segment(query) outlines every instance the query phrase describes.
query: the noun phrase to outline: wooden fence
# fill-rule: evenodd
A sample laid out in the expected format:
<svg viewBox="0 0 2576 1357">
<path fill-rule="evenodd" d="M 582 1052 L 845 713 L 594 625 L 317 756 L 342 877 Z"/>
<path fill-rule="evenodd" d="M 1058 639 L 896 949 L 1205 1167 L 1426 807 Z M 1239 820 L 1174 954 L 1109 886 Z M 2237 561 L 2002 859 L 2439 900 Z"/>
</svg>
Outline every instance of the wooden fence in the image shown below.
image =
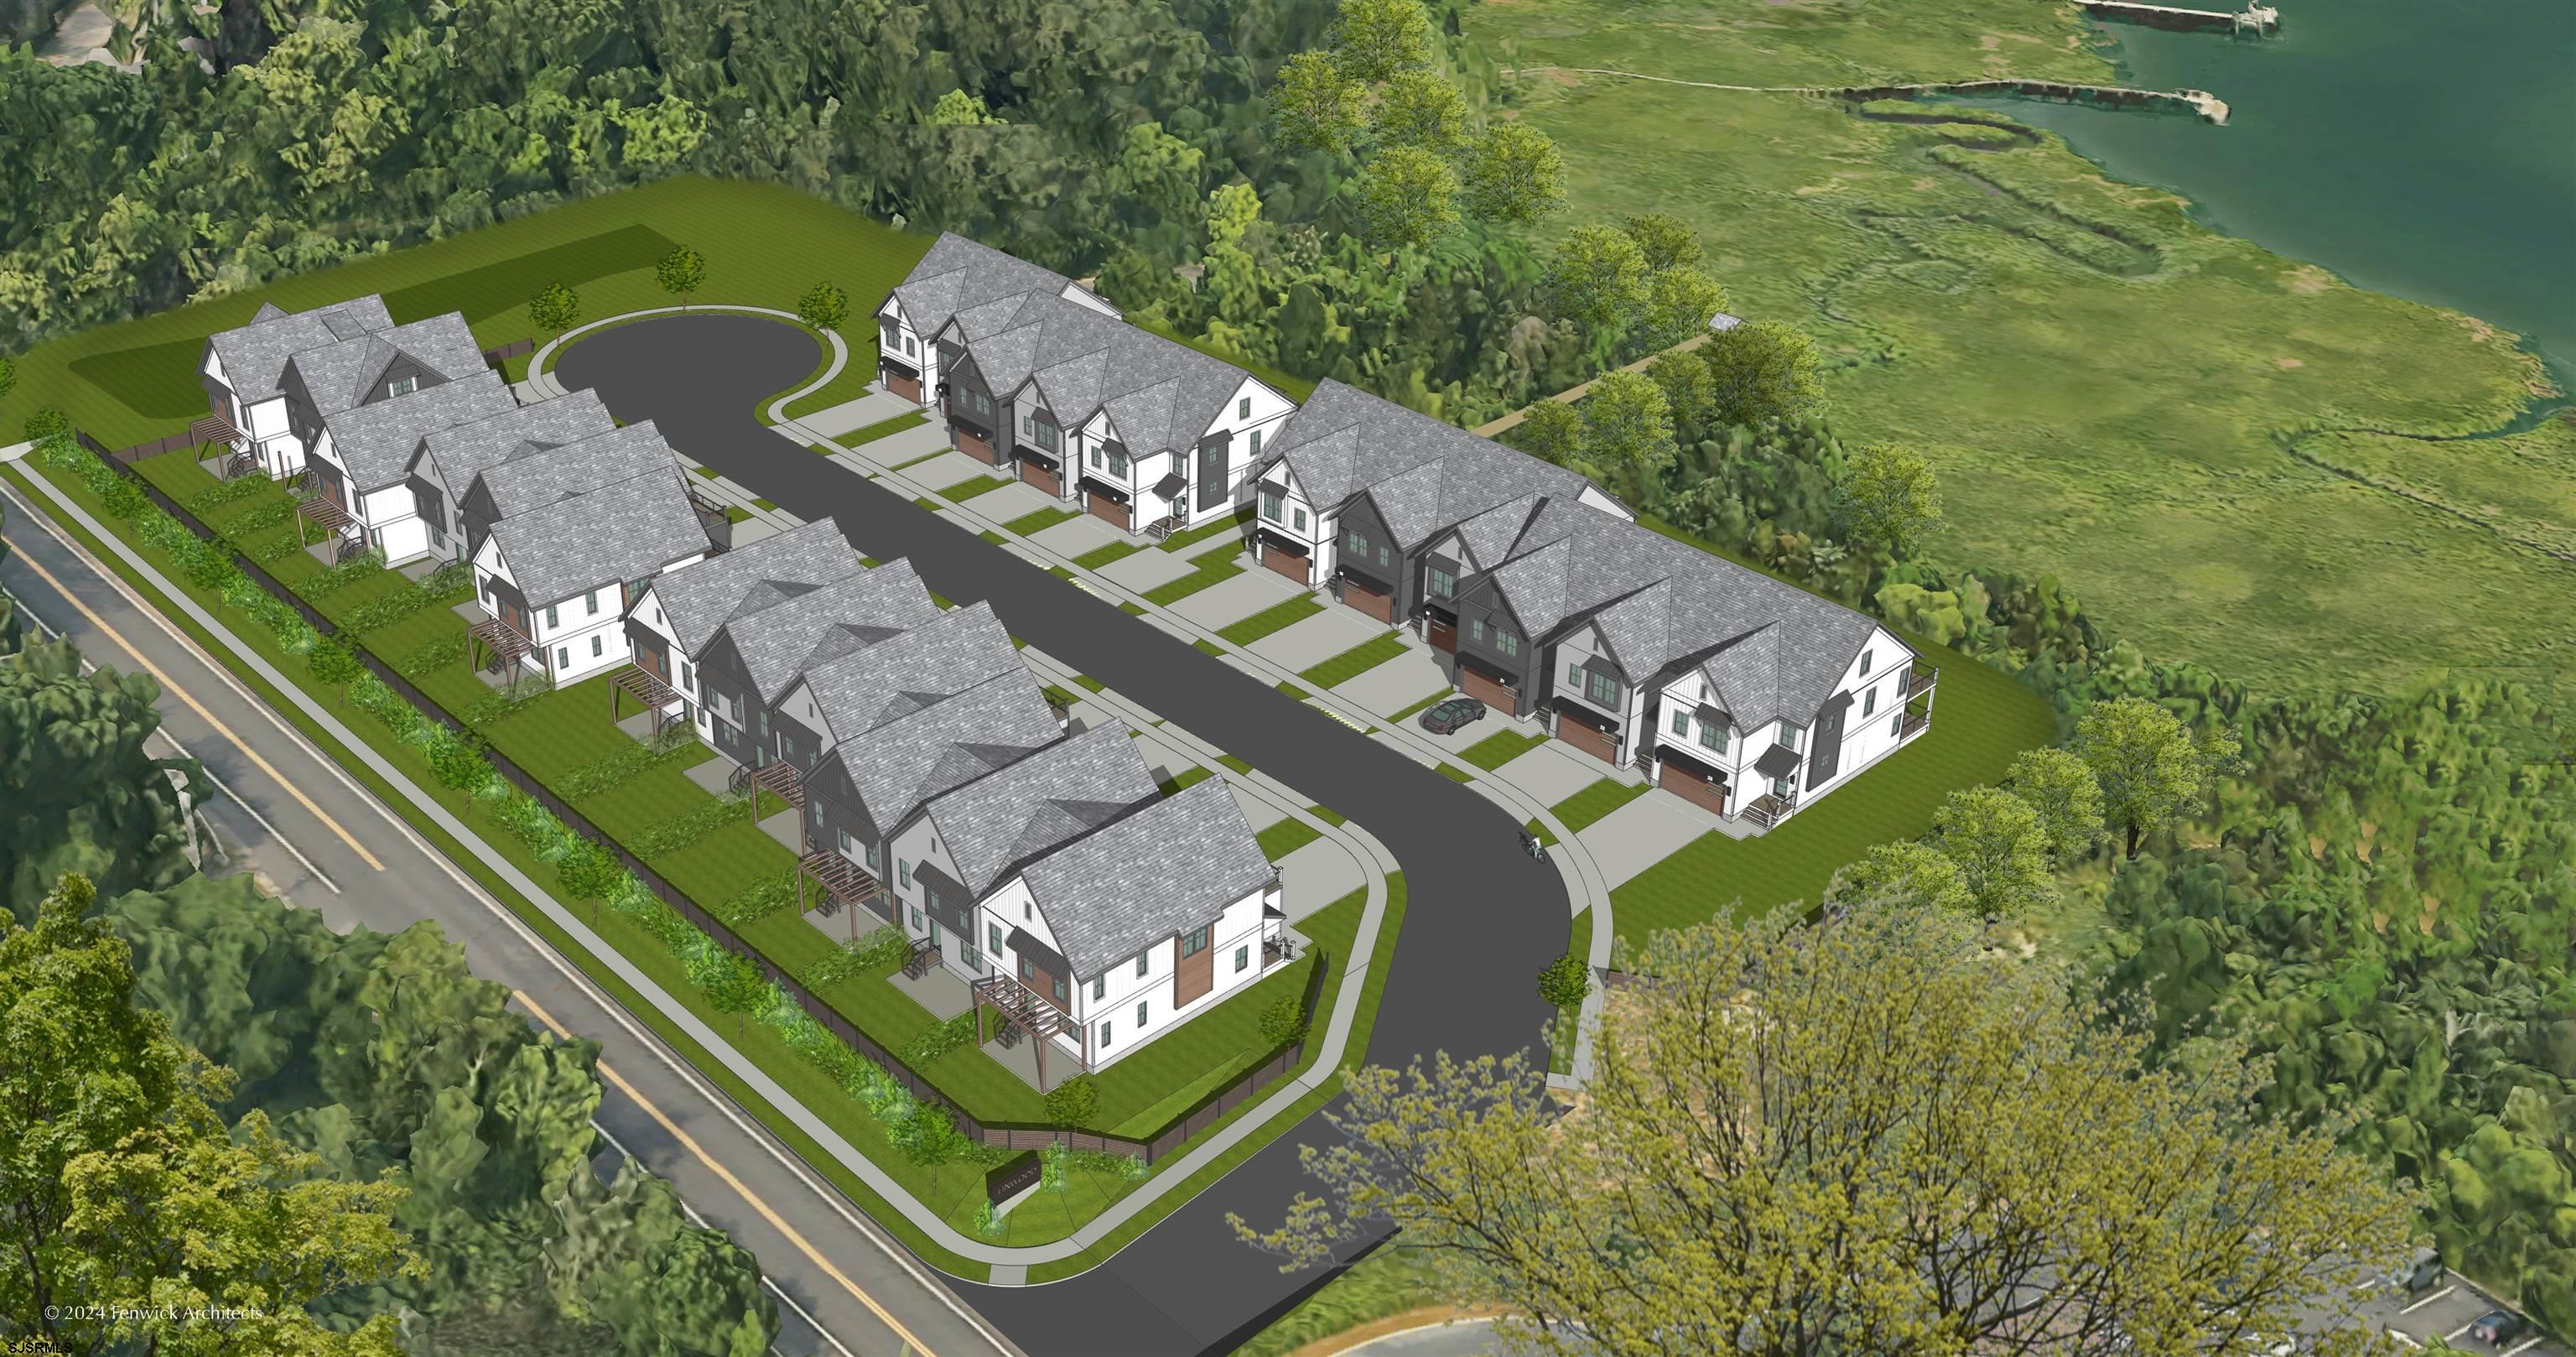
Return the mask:
<svg viewBox="0 0 2576 1357">
<path fill-rule="evenodd" d="M 507 359 L 530 353 L 535 349 L 535 343 L 530 338 L 483 350 L 482 356 L 487 365 L 497 367 Z"/>
<path fill-rule="evenodd" d="M 1259 1067 L 1202 1100 L 1186 1117 L 1149 1141 L 1015 1123 L 985 1123 L 964 1111 L 899 1058 L 765 957 L 763 953 L 501 753 L 486 746 L 484 753 L 496 772 L 540 804 L 571 831 L 604 846 L 658 898 L 725 949 L 750 960 L 816 1022 L 878 1066 L 925 1104 L 945 1110 L 971 1140 L 1015 1150 L 1062 1142 L 1070 1148 L 1140 1155 L 1149 1165 L 1292 1070 L 1303 1055 L 1302 1039 Z M 461 734 L 468 728 L 370 650 L 354 647 L 369 670 L 413 707 Z M 289 606 L 321 634 L 337 635 L 338 625 L 247 556 L 235 550 L 230 555 L 256 585 Z M 220 535 L 172 497 L 119 460 L 106 463 L 139 485 L 149 499 L 202 540 L 220 542 Z M 1312 1022 L 1325 966 L 1333 961 L 1326 949 L 1317 946 L 1301 1006 L 1308 1022 Z M 78 441 L 95 453 L 100 446 L 83 432 Z"/>
<path fill-rule="evenodd" d="M 199 446 L 200 442 L 191 431 L 185 431 L 148 442 L 121 449 L 108 450 L 85 431 L 75 430 L 76 439 L 85 448 L 112 465 L 123 467 L 145 458 L 185 448 Z"/>
</svg>

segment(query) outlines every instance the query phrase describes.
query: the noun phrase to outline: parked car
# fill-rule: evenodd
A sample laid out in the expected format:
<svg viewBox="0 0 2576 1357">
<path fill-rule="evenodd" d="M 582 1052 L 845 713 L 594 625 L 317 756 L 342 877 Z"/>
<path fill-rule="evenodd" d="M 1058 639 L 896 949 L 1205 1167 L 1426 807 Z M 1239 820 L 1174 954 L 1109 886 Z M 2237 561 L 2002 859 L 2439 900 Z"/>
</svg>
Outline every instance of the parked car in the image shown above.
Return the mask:
<svg viewBox="0 0 2576 1357">
<path fill-rule="evenodd" d="M 2437 1251 L 2426 1247 L 2416 1251 L 2405 1264 L 2384 1272 L 2373 1274 L 2363 1279 L 2358 1288 L 2366 1293 L 2389 1289 L 2409 1297 L 2417 1296 L 2439 1284 L 2445 1272 Z"/>
<path fill-rule="evenodd" d="M 2526 1321 L 2518 1314 L 2508 1311 L 2498 1310 L 2483 1315 L 2470 1325 L 2468 1331 L 2469 1336 L 2500 1348 L 2521 1334 L 2526 1326 Z"/>
<path fill-rule="evenodd" d="M 1481 700 L 1462 696 L 1442 701 L 1425 710 L 1419 719 L 1421 727 L 1432 734 L 1450 734 L 1485 716 L 1488 708 Z"/>
</svg>

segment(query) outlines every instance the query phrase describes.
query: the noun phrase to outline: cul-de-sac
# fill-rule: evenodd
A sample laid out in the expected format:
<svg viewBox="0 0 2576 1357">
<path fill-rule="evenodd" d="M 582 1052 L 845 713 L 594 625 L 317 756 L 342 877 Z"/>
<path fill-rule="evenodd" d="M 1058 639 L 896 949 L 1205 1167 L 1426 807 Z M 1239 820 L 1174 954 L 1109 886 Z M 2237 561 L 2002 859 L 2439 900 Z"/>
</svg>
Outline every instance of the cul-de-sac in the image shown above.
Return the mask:
<svg viewBox="0 0 2576 1357">
<path fill-rule="evenodd" d="M 2576 1354 L 2576 431 L 2566 400 L 2576 268 L 2530 220 L 2576 226 L 2576 181 L 2485 150 L 2476 97 L 2545 125 L 2576 25 L 2523 0 L 2429 38 L 2396 0 L 2325 10 L 1681 0 L 1129 0 L 1078 8 L 761 0 L 742 5 L 24 0 L 0 19 L 0 1089 L 0 1347 L 95 1357 L 1682 1357 L 2243 1357 Z M 2378 120 L 2380 69 L 2443 73 L 2409 118 L 2453 133 L 2419 143 Z"/>
</svg>

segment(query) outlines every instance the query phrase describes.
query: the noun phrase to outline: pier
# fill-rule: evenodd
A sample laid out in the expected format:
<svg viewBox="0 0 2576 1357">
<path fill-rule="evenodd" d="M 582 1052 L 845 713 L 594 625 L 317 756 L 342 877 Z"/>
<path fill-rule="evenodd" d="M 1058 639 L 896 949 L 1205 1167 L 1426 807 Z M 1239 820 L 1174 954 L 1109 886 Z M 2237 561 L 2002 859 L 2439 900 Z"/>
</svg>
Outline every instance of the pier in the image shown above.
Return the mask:
<svg viewBox="0 0 2576 1357">
<path fill-rule="evenodd" d="M 2203 10 L 2137 2 L 2133 0 L 2077 0 L 2084 9 L 2100 17 L 2124 20 L 2161 28 L 2184 30 L 2228 28 L 2232 34 L 2262 36 L 2279 29 L 2278 9 L 2253 0 L 2241 11 Z"/>
</svg>

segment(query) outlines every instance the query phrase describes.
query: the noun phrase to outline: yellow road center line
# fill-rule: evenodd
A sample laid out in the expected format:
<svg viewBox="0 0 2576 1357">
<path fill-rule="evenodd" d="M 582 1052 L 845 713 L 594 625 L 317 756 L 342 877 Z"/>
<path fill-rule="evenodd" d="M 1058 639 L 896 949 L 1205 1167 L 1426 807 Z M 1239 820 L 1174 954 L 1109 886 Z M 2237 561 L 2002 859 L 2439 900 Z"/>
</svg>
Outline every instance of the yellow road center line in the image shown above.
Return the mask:
<svg viewBox="0 0 2576 1357">
<path fill-rule="evenodd" d="M 875 1299 L 832 1264 L 821 1252 L 724 1166 L 716 1161 L 688 1134 L 601 1059 L 596 1066 L 602 1076 L 639 1107 L 693 1157 L 709 1169 L 819 1269 L 861 1303 L 909 1347 L 905 1351 L 935 1357 L 931 1350 Z M 514 991 L 514 997 L 538 1020 L 564 1040 L 574 1036 L 524 992 Z"/>
<path fill-rule="evenodd" d="M 73 606 L 92 626 L 112 640 L 141 668 L 252 762 L 260 771 L 319 820 L 375 871 L 385 871 L 383 864 L 349 832 L 190 694 L 150 661 L 132 643 L 83 602 L 62 581 L 27 554 L 20 552 L 16 558 Z"/>
</svg>

